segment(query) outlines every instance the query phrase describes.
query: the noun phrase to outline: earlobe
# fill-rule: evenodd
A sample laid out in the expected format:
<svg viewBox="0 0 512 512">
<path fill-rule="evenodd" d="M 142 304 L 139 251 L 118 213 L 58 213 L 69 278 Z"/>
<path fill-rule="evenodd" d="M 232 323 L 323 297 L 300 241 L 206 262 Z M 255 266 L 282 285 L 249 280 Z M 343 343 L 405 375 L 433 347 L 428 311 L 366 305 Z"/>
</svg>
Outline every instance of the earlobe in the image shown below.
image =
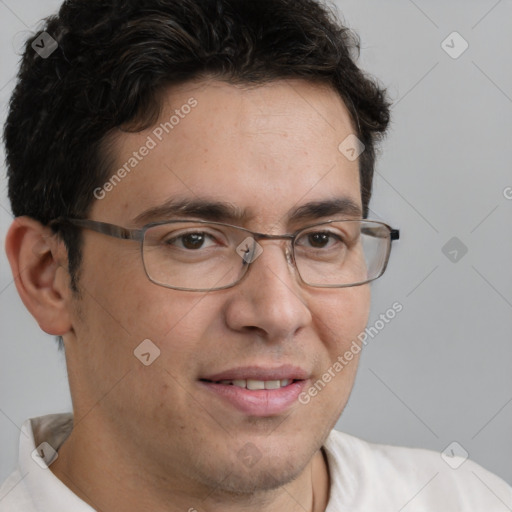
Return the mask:
<svg viewBox="0 0 512 512">
<path fill-rule="evenodd" d="M 70 297 L 69 278 L 67 268 L 67 255 L 63 242 L 53 235 L 51 229 L 31 218 L 23 216 L 15 218 L 7 234 L 5 248 L 18 292 L 24 304 L 37 321 L 42 330 L 53 335 L 64 335 L 72 328 L 69 313 Z"/>
</svg>

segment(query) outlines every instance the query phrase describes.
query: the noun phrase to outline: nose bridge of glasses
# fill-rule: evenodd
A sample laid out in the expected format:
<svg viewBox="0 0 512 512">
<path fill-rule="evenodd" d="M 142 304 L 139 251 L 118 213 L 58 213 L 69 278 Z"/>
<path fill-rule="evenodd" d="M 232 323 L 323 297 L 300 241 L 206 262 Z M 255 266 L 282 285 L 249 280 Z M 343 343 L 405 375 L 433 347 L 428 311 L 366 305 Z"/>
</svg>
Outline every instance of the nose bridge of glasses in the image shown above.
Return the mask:
<svg viewBox="0 0 512 512">
<path fill-rule="evenodd" d="M 277 235 L 260 233 L 253 233 L 254 239 L 257 241 L 269 240 L 273 240 L 275 241 L 280 240 L 293 241 L 294 236 L 290 234 Z"/>
<path fill-rule="evenodd" d="M 293 264 L 293 256 L 291 248 L 294 236 L 290 234 L 278 235 L 268 234 L 253 232 L 250 237 L 254 246 L 251 252 L 254 256 L 248 261 L 245 263 L 253 263 L 265 250 L 265 246 L 267 246 L 268 242 L 275 242 L 284 249 L 284 253 L 287 263 L 291 265 Z"/>
</svg>

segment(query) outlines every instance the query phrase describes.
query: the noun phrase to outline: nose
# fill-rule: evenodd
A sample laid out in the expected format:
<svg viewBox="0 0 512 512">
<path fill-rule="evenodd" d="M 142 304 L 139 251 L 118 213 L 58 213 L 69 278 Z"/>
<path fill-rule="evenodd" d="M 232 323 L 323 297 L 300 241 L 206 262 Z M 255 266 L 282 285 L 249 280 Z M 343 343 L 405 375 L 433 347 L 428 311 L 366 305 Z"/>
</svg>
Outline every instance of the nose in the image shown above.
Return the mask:
<svg viewBox="0 0 512 512">
<path fill-rule="evenodd" d="M 285 242 L 281 241 L 260 241 L 263 251 L 260 255 L 252 264 L 243 280 L 231 290 L 232 295 L 227 302 L 225 312 L 227 325 L 232 329 L 245 332 L 251 332 L 258 331 L 260 335 L 269 341 L 278 341 L 291 338 L 302 328 L 308 325 L 312 320 L 310 311 L 305 298 L 304 290 L 300 285 L 298 276 L 289 256 L 284 249 Z"/>
</svg>

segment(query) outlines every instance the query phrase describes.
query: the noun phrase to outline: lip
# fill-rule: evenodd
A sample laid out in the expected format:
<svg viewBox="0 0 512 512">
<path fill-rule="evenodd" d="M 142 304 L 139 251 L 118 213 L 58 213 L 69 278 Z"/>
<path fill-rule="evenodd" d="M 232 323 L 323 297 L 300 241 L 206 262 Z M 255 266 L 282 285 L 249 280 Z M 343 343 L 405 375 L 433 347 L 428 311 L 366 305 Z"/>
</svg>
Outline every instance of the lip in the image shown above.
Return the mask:
<svg viewBox="0 0 512 512">
<path fill-rule="evenodd" d="M 232 385 L 215 383 L 213 382 L 199 381 L 199 384 L 204 387 L 207 391 L 217 396 L 222 402 L 231 406 L 246 415 L 261 417 L 277 415 L 281 414 L 287 411 L 292 405 L 297 403 L 300 394 L 307 384 L 309 380 L 294 381 L 283 388 L 269 390 L 250 390 Z"/>
<path fill-rule="evenodd" d="M 304 380 L 308 378 L 310 374 L 305 370 L 297 366 L 291 365 L 283 365 L 274 368 L 259 366 L 248 366 L 232 368 L 212 375 L 201 377 L 201 380 L 206 380 L 216 382 L 223 380 L 236 380 L 240 379 L 265 380 L 282 380 L 286 379 L 293 380 Z"/>
<path fill-rule="evenodd" d="M 245 415 L 261 417 L 277 415 L 285 412 L 297 403 L 299 395 L 304 389 L 309 381 L 310 374 L 305 370 L 299 367 L 291 365 L 283 365 L 275 368 L 256 366 L 248 366 L 229 369 L 200 379 L 199 383 L 207 392 L 216 396 L 223 403 L 237 410 Z M 235 380 L 241 379 L 252 380 L 282 380 L 287 379 L 291 381 L 289 385 L 276 389 L 266 390 L 251 390 L 228 384 L 222 384 L 218 381 Z"/>
</svg>

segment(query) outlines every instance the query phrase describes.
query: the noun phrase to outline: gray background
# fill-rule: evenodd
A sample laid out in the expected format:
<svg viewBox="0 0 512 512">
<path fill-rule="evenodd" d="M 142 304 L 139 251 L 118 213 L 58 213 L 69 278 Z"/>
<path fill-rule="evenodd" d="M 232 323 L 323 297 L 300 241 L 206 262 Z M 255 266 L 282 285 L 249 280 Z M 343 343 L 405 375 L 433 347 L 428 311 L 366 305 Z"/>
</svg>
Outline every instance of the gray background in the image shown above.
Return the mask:
<svg viewBox="0 0 512 512">
<path fill-rule="evenodd" d="M 508 0 L 414 0 L 338 0 L 338 5 L 348 25 L 360 34 L 362 42 L 361 65 L 382 80 L 394 98 L 393 123 L 377 167 L 371 214 L 401 229 L 403 239 L 395 246 L 387 274 L 373 285 L 372 323 L 397 300 L 404 309 L 367 344 L 352 398 L 337 428 L 375 442 L 430 448 L 440 452 L 456 440 L 475 461 L 512 483 L 512 239 L 511 235 L 512 201 L 505 198 L 504 190 L 512 185 L 512 71 L 510 53 L 512 46 L 512 2 Z M 14 287 L 4 254 L 0 256 L 0 345 L 0 481 L 4 480 L 16 463 L 19 428 L 28 417 L 71 410 L 64 359 L 53 338 L 43 333 L 25 310 Z M 56 9 L 61 0 L 0 0 L 0 115 L 3 122 L 23 39 L 38 31 L 38 21 Z M 457 60 L 450 57 L 440 45 L 451 32 L 458 31 L 470 46 Z M 4 239 L 11 218 L 3 166 L 0 191 L 0 239 Z M 452 262 L 441 250 L 452 237 L 459 238 L 458 261 Z M 455 38 L 447 39 L 454 52 L 461 47 Z M 462 258 L 461 243 L 469 250 Z"/>
</svg>

